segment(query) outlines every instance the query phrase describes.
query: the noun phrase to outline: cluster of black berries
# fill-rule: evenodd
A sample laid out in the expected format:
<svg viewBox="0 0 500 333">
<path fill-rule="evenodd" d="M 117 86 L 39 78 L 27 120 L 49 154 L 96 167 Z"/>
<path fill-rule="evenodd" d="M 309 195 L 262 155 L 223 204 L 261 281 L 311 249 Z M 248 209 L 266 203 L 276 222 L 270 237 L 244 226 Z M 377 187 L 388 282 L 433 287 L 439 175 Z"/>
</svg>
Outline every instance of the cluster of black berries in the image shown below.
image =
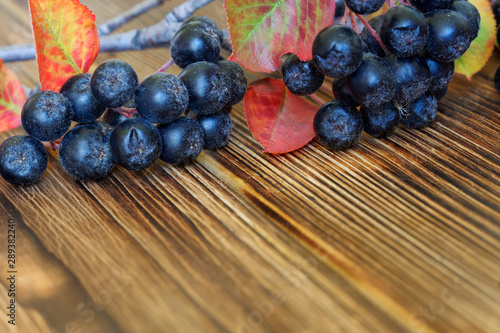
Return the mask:
<svg viewBox="0 0 500 333">
<path fill-rule="evenodd" d="M 0 146 L 0 175 L 9 182 L 19 185 L 29 185 L 40 179 L 47 167 L 47 152 L 42 142 L 52 142 L 62 137 L 59 149 L 59 159 L 65 171 L 75 179 L 82 181 L 101 179 L 108 175 L 115 164 L 134 171 L 146 169 L 160 159 L 170 164 L 178 166 L 193 162 L 204 148 L 213 149 L 225 146 L 232 131 L 231 106 L 242 100 L 247 88 L 247 80 L 241 67 L 235 63 L 220 59 L 221 37 L 214 22 L 205 17 L 195 17 L 184 23 L 173 39 L 171 49 L 174 62 L 184 69 L 179 76 L 160 72 L 147 77 L 140 85 L 136 73 L 130 65 L 120 60 L 108 60 L 101 64 L 93 74 L 80 74 L 69 79 L 58 92 L 44 91 L 35 94 L 26 101 L 21 114 L 22 125 L 29 136 L 15 136 L 8 139 Z M 136 110 L 135 115 L 127 118 L 123 106 Z M 78 123 L 70 130 L 73 121 Z"/>
<path fill-rule="evenodd" d="M 455 69 L 454 61 L 466 52 L 472 42 L 478 35 L 480 27 L 480 14 L 474 5 L 464 0 L 410 0 L 412 6 L 393 6 L 385 14 L 374 17 L 369 23 L 376 34 L 365 27 L 359 36 L 352 28 L 342 25 L 332 25 L 319 32 L 312 45 L 313 57 L 311 61 L 303 62 L 295 55 L 288 56 L 282 67 L 283 79 L 289 90 L 294 94 L 303 95 L 311 94 L 321 86 L 325 75 L 334 79 L 332 87 L 336 100 L 325 104 L 319 110 L 314 120 L 314 130 L 319 141 L 334 149 L 342 149 L 352 146 L 361 136 L 363 130 L 374 137 L 385 137 L 391 134 L 400 122 L 410 128 L 422 128 L 429 125 L 435 118 L 438 107 L 437 100 L 444 96 Z M 380 0 L 365 1 L 355 0 L 345 0 L 345 6 L 354 13 L 363 15 L 373 13 L 380 9 L 386 1 Z M 361 105 L 360 113 L 356 108 Z"/>
</svg>

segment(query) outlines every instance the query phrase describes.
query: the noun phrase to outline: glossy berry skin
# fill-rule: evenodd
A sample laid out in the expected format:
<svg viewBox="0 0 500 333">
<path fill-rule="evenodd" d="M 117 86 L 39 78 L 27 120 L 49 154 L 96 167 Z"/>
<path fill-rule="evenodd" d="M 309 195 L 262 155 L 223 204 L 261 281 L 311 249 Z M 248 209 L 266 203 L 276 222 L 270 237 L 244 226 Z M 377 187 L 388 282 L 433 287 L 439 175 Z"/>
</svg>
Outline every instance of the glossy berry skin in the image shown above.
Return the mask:
<svg viewBox="0 0 500 333">
<path fill-rule="evenodd" d="M 453 3 L 455 1 L 453 0 L 410 0 L 410 2 L 415 8 L 424 13 L 439 9 L 449 9 Z"/>
<path fill-rule="evenodd" d="M 434 91 L 439 90 L 447 86 L 451 80 L 454 73 L 455 67 L 455 62 L 441 62 L 437 61 L 425 54 L 422 56 L 428 66 L 430 70 L 431 76 L 431 80 L 429 90 Z"/>
<path fill-rule="evenodd" d="M 396 90 L 394 97 L 395 100 L 400 103 L 408 103 L 413 101 L 419 97 L 429 89 L 431 81 L 431 72 L 426 62 L 423 58 L 416 56 L 405 58 L 397 58 L 393 53 L 385 58 L 386 63 L 390 66 L 393 71 L 395 80 Z"/>
<path fill-rule="evenodd" d="M 111 134 L 114 129 L 115 126 L 113 126 L 103 121 L 97 121 L 99 120 L 88 123 L 78 123 L 73 129 L 80 126 L 89 126 L 98 130 L 109 140 Z"/>
<path fill-rule="evenodd" d="M 216 64 L 207 62 L 197 62 L 186 67 L 179 76 L 180 79 L 188 90 L 189 98 L 189 108 L 192 112 L 200 114 L 212 114 L 218 112 L 230 101 L 231 95 L 231 80 L 224 70 Z"/>
<path fill-rule="evenodd" d="M 70 101 L 74 112 L 73 121 L 85 123 L 94 121 L 102 115 L 106 108 L 100 105 L 94 97 L 90 88 L 91 74 L 78 74 L 67 80 L 60 89 L 60 93 Z"/>
<path fill-rule="evenodd" d="M 466 52 L 470 45 L 471 41 L 471 30 L 469 25 L 465 19 L 459 14 L 450 10 L 438 10 L 427 14 L 426 16 L 429 27 L 429 38 L 427 42 L 426 49 L 429 56 L 438 61 L 445 62 L 454 61 Z"/>
<path fill-rule="evenodd" d="M 332 91 L 337 101 L 338 100 L 342 100 L 354 105 L 356 107 L 360 105 L 358 101 L 354 99 L 351 93 L 347 87 L 346 80 L 347 79 L 335 79 L 332 84 Z"/>
<path fill-rule="evenodd" d="M 135 171 L 146 169 L 155 163 L 158 159 L 161 153 L 161 138 L 158 129 L 150 122 L 143 118 L 130 118 L 117 125 L 111 134 L 110 139 L 111 149 L 115 163 L 127 169 Z"/>
<path fill-rule="evenodd" d="M 30 97 L 25 103 L 22 110 L 21 119 L 23 127 L 28 134 L 34 138 L 41 141 L 53 141 L 63 136 L 69 128 L 74 114 L 69 100 L 61 94 L 50 91 L 41 91 Z"/>
<path fill-rule="evenodd" d="M 432 92 L 438 101 L 439 100 L 441 99 L 447 94 L 448 86 L 443 86 L 445 87 L 432 91 Z"/>
<path fill-rule="evenodd" d="M 385 0 L 345 0 L 345 4 L 352 12 L 363 15 L 370 14 L 375 12 L 381 8 L 385 2 Z"/>
<path fill-rule="evenodd" d="M 383 138 L 387 137 L 394 132 L 400 122 L 401 118 L 399 110 L 395 107 L 393 103 L 389 102 L 373 108 L 369 108 L 362 106 L 360 110 L 362 115 L 363 123 L 365 132 L 370 135 L 379 138 Z"/>
<path fill-rule="evenodd" d="M 84 181 L 94 180 L 103 178 L 109 174 L 114 164 L 109 140 L 100 130 L 91 125 L 81 125 L 73 129 L 66 134 L 62 140 L 59 152 L 59 157 L 61 164 L 66 172 L 75 180 Z"/>
<path fill-rule="evenodd" d="M 387 48 L 398 57 L 407 57 L 418 54 L 426 45 L 428 37 L 428 26 L 425 17 L 414 8 L 407 6 L 395 6 L 387 11 L 384 15 L 383 23 L 380 28 L 380 37 Z"/>
<path fill-rule="evenodd" d="M 130 65 L 123 61 L 122 60 L 111 60 L 107 60 L 97 67 L 91 78 L 91 90 L 98 103 L 109 108 L 117 108 L 122 106 L 134 97 L 134 96 L 139 84 L 137 75 L 135 71 Z"/>
<path fill-rule="evenodd" d="M 48 164 L 48 156 L 46 150 L 41 142 L 29 136 L 12 136 L 0 145 L 0 176 L 10 183 L 16 185 L 30 185 L 38 181 L 44 173 Z"/>
<path fill-rule="evenodd" d="M 402 117 L 401 123 L 410 128 L 419 129 L 423 128 L 431 124 L 434 120 L 436 116 L 438 107 L 438 103 L 436 97 L 431 93 L 426 93 L 419 98 L 415 101 L 411 103 L 408 109 L 408 117 Z"/>
<path fill-rule="evenodd" d="M 455 1 L 450 8 L 450 10 L 454 11 L 461 15 L 468 23 L 471 29 L 471 39 L 474 40 L 478 35 L 480 28 L 481 17 L 479 11 L 474 5 L 467 1 Z"/>
<path fill-rule="evenodd" d="M 196 120 L 183 117 L 169 124 L 163 125 L 158 127 L 162 140 L 162 150 L 160 159 L 169 164 L 179 166 L 185 165 L 194 162 L 201 152 L 204 146 L 204 134 L 202 128 Z"/>
<path fill-rule="evenodd" d="M 362 134 L 363 128 L 363 121 L 361 115 L 353 105 L 343 101 L 333 101 L 325 104 L 320 108 L 315 116 L 313 124 L 315 134 L 319 141 L 326 146 L 335 150 L 345 149 L 352 146 L 358 141 Z"/>
<path fill-rule="evenodd" d="M 334 17 L 336 18 L 340 18 L 344 15 L 346 7 L 345 4 L 344 0 L 335 0 L 335 12 Z"/>
<path fill-rule="evenodd" d="M 495 82 L 495 86 L 497 90 L 497 91 L 500 95 L 500 67 L 499 67 L 496 72 L 494 80 Z"/>
<path fill-rule="evenodd" d="M 318 70 L 328 77 L 337 78 L 343 78 L 353 73 L 359 66 L 362 60 L 363 54 L 363 48 L 362 41 L 358 34 L 352 29 L 348 27 L 340 25 L 335 25 L 322 29 L 314 39 L 312 50 L 313 54 L 313 60 Z"/>
<path fill-rule="evenodd" d="M 221 47 L 221 43 L 217 33 L 217 29 L 204 22 L 191 21 L 191 22 L 183 25 L 174 36 L 171 42 L 171 47 L 170 49 L 173 61 L 181 68 L 184 68 L 193 63 L 202 61 L 215 62 L 219 58 Z"/>
<path fill-rule="evenodd" d="M 135 102 L 137 110 L 140 115 L 153 123 L 162 124 L 171 122 L 179 118 L 185 111 L 189 103 L 189 97 L 187 89 L 176 75 L 164 73 L 155 73 L 144 80 L 140 85 L 136 93 Z"/>
<path fill-rule="evenodd" d="M 216 114 L 210 115 L 197 115 L 195 119 L 197 120 L 203 131 L 204 143 L 203 149 L 216 149 L 221 148 L 225 146 L 229 140 L 232 130 L 232 121 L 230 116 L 230 112 L 228 109 L 224 109 Z"/>
<path fill-rule="evenodd" d="M 363 57 L 363 62 L 356 72 L 347 78 L 347 86 L 353 97 L 362 104 L 368 107 L 372 107 L 380 105 L 389 101 L 394 96 L 395 90 L 394 74 L 391 68 L 380 58 L 372 54 L 365 54 Z"/>
<path fill-rule="evenodd" d="M 320 88 L 324 80 L 324 76 L 316 67 L 313 61 L 301 61 L 295 54 L 291 54 L 285 61 L 282 66 L 283 81 L 290 92 L 298 96 L 310 95 Z"/>
<path fill-rule="evenodd" d="M 238 103 L 242 101 L 247 91 L 247 78 L 243 70 L 240 65 L 235 62 L 225 60 L 221 60 L 216 63 L 222 68 L 228 76 L 230 80 L 230 90 L 231 96 L 227 105 L 233 105 Z"/>
<path fill-rule="evenodd" d="M 372 53 L 382 58 L 386 56 L 386 54 L 384 50 L 380 44 L 373 36 L 368 29 L 364 27 L 360 35 L 362 40 L 366 43 L 371 53 Z M 370 26 L 374 29 L 376 33 L 380 36 L 380 29 L 382 25 L 384 17 L 383 14 L 375 17 L 369 21 Z"/>
</svg>

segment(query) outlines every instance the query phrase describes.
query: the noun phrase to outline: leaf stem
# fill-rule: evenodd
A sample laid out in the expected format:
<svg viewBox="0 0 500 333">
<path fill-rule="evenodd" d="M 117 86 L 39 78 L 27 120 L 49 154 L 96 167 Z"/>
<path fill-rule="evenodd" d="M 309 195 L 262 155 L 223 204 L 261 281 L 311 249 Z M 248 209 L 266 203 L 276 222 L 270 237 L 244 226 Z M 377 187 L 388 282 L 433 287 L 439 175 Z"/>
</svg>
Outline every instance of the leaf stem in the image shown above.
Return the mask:
<svg viewBox="0 0 500 333">
<path fill-rule="evenodd" d="M 377 33 L 366 20 L 362 15 L 358 14 L 356 14 L 357 16 L 376 40 L 381 46 L 386 54 L 389 54 L 390 52 L 387 48 L 382 41 L 380 37 Z"/>
</svg>

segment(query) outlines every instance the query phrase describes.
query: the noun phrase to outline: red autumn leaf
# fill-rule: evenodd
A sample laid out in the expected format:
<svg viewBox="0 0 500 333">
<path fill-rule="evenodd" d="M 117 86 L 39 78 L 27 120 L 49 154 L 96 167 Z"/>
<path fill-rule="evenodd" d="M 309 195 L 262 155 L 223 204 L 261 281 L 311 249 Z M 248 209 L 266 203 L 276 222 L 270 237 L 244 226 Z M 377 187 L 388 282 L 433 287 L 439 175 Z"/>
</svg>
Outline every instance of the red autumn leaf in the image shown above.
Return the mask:
<svg viewBox="0 0 500 333">
<path fill-rule="evenodd" d="M 20 117 L 21 110 L 26 98 L 24 90 L 21 83 L 13 71 L 3 65 L 3 60 L 0 58 L 0 132 L 8 130 L 19 126 L 21 122 Z"/>
<path fill-rule="evenodd" d="M 313 41 L 318 32 L 333 23 L 335 8 L 335 0 L 304 0 L 300 1 L 292 0 L 225 0 L 225 5 L 233 50 L 230 59 L 238 62 L 251 71 L 260 72 L 271 72 L 279 68 L 279 60 L 282 55 L 289 52 L 294 53 L 303 61 L 312 59 L 312 47 Z"/>
<path fill-rule="evenodd" d="M 43 90 L 58 91 L 67 79 L 77 74 L 86 73 L 95 60 L 100 50 L 100 45 L 96 27 L 94 14 L 77 0 L 29 0 L 30 9 L 37 53 L 37 59 L 40 79 Z"/>
<path fill-rule="evenodd" d="M 293 151 L 302 147 L 311 141 L 315 136 L 313 126 L 314 117 L 320 106 L 305 98 L 294 95 L 288 91 L 282 80 L 267 78 L 252 83 L 249 88 L 244 100 L 245 116 L 250 130 L 253 136 L 265 148 L 264 152 L 272 154 L 280 154 Z"/>
</svg>

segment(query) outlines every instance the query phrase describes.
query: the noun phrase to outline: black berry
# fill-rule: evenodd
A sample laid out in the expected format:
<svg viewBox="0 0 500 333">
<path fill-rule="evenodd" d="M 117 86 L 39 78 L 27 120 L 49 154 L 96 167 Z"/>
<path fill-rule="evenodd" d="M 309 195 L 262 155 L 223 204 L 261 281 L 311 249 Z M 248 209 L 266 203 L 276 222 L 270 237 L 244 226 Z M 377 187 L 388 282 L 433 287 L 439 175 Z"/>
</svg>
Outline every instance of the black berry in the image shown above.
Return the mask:
<svg viewBox="0 0 500 333">
<path fill-rule="evenodd" d="M 47 167 L 48 163 L 48 155 L 42 143 L 29 136 L 13 136 L 6 140 L 0 147 L 0 176 L 10 183 L 17 185 L 29 185 L 35 183 L 41 178 Z"/>
<path fill-rule="evenodd" d="M 316 67 L 313 61 L 301 61 L 295 54 L 291 54 L 284 62 L 282 68 L 283 79 L 286 86 L 294 95 L 310 95 L 320 88 L 324 80 L 324 76 Z"/>
<path fill-rule="evenodd" d="M 183 117 L 169 124 L 163 125 L 158 127 L 162 140 L 162 150 L 160 158 L 162 160 L 169 164 L 180 166 L 194 162 L 201 152 L 204 146 L 204 134 L 202 128 L 196 120 Z"/>
<path fill-rule="evenodd" d="M 78 74 L 67 80 L 61 88 L 60 93 L 68 99 L 72 106 L 74 114 L 73 117 L 73 121 L 85 123 L 94 121 L 102 115 L 106 108 L 98 103 L 92 93 L 90 86 L 91 74 Z"/>
</svg>

